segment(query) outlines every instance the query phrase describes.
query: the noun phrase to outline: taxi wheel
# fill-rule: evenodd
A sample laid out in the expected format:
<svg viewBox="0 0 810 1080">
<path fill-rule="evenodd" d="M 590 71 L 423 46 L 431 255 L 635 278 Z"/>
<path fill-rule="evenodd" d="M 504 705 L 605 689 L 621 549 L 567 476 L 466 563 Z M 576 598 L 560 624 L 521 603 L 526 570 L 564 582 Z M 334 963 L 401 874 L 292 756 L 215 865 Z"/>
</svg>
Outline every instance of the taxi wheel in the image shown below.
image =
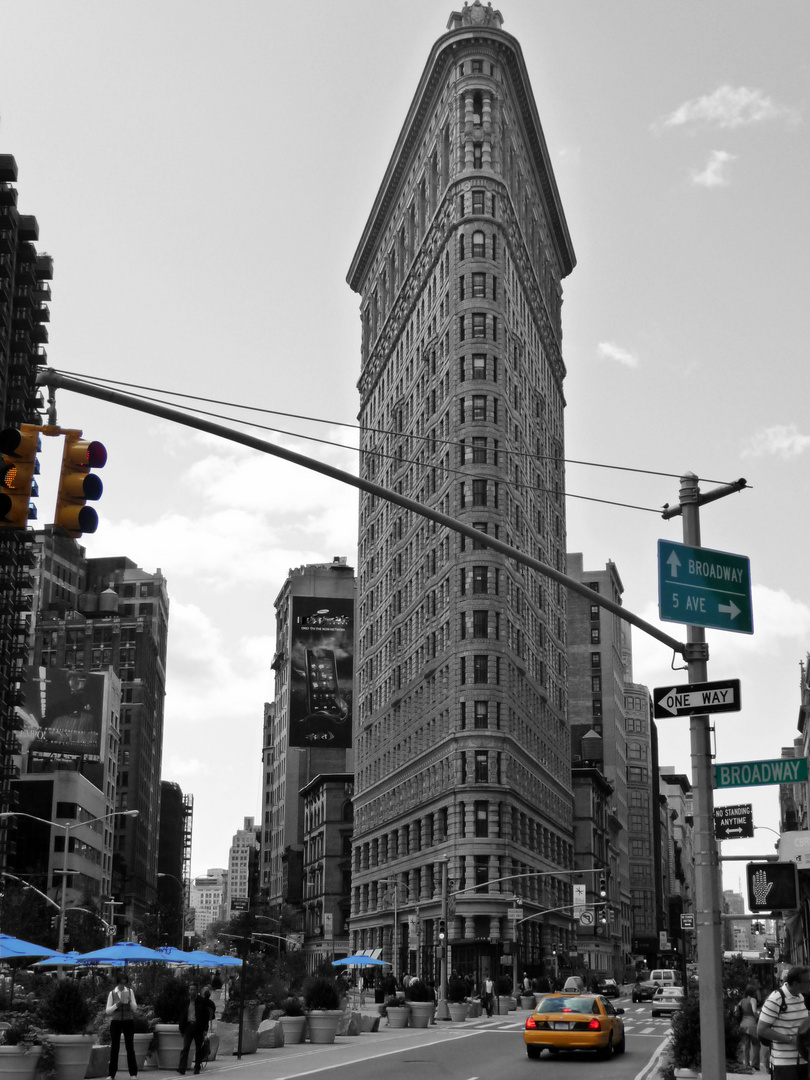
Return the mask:
<svg viewBox="0 0 810 1080">
<path fill-rule="evenodd" d="M 534 1045 L 530 1044 L 526 1044 L 527 1056 L 531 1059 L 539 1059 L 541 1051 L 541 1047 Z"/>
<path fill-rule="evenodd" d="M 613 1053 L 613 1033 L 611 1032 L 609 1036 L 608 1043 L 606 1047 L 598 1051 L 597 1052 L 597 1057 L 603 1059 L 609 1059 Z"/>
<path fill-rule="evenodd" d="M 624 1031 L 622 1033 L 621 1041 L 615 1046 L 614 1051 L 615 1054 L 621 1054 L 625 1053 L 626 1047 L 626 1035 Z"/>
</svg>

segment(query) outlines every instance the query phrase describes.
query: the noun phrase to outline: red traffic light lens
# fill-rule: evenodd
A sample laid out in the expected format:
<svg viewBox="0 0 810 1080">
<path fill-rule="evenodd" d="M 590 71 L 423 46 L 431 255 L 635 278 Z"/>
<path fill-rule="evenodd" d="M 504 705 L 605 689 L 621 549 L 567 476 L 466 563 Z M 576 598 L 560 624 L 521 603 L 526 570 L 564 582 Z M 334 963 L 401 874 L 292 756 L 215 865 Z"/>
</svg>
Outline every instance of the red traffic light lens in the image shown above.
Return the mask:
<svg viewBox="0 0 810 1080">
<path fill-rule="evenodd" d="M 101 443 L 97 441 L 92 441 L 87 446 L 87 457 L 86 464 L 92 468 L 101 468 L 106 464 L 107 458 L 107 452 L 105 446 Z"/>
</svg>

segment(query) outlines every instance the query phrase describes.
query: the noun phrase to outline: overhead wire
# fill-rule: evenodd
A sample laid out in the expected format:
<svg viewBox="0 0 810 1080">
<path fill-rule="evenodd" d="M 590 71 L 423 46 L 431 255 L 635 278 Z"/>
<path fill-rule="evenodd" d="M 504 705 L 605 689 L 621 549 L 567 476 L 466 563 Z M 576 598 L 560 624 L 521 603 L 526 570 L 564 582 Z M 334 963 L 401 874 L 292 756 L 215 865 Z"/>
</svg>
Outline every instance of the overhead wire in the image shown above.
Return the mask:
<svg viewBox="0 0 810 1080">
<path fill-rule="evenodd" d="M 141 400 L 169 404 L 164 398 L 148 396 L 152 394 L 163 395 L 248 411 L 352 430 L 426 443 L 463 449 L 466 444 L 460 441 L 366 426 L 221 400 L 119 380 L 78 373 L 58 372 L 93 384 L 125 387 Z M 383 460 L 438 469 L 446 475 L 469 477 L 470 473 L 445 465 L 430 465 L 417 459 L 405 458 L 379 450 L 357 447 L 299 432 L 260 423 L 188 405 L 189 412 L 251 427 L 264 431 L 374 456 Z M 541 460 L 655 476 L 680 479 L 681 474 L 628 466 L 622 466 L 515 450 L 486 447 L 485 452 L 535 461 Z M 662 508 L 642 506 L 621 501 L 583 495 L 565 491 L 564 497 L 659 514 Z M 506 487 L 559 496 L 559 492 L 545 487 L 507 480 L 502 482 Z M 724 482 L 702 479 L 706 482 L 721 484 Z M 148 391 L 148 394 L 133 391 Z"/>
</svg>

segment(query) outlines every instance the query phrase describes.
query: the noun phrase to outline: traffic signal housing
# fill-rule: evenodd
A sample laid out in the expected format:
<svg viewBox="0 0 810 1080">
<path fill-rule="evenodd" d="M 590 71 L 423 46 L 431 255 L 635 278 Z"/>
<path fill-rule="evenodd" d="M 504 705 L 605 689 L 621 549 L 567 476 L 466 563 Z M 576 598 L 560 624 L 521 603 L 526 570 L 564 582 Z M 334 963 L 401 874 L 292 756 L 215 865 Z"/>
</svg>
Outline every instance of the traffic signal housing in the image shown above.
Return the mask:
<svg viewBox="0 0 810 1080">
<path fill-rule="evenodd" d="M 439 920 L 439 925 L 438 934 L 440 942 L 443 943 L 446 939 L 446 924 L 444 919 Z"/>
<path fill-rule="evenodd" d="M 599 878 L 599 895 L 601 899 L 605 899 L 607 896 L 607 882 L 606 877 L 603 873 Z"/>
<path fill-rule="evenodd" d="M 81 431 L 67 431 L 65 437 L 62 464 L 56 504 L 54 523 L 59 526 L 70 536 L 77 538 L 83 534 L 95 532 L 98 526 L 98 515 L 94 509 L 85 505 L 87 500 L 98 501 L 103 491 L 102 480 L 89 470 L 103 467 L 108 459 L 106 449 L 101 442 L 83 440 Z"/>
<path fill-rule="evenodd" d="M 39 474 L 39 463 L 36 455 L 41 448 L 39 436 L 41 429 L 35 425 L 23 424 L 18 428 L 9 428 L 0 432 L 0 451 L 2 458 L 0 477 L 0 527 L 25 528 L 29 520 L 36 519 L 36 507 L 31 505 L 30 500 L 39 493 L 34 477 Z"/>
</svg>

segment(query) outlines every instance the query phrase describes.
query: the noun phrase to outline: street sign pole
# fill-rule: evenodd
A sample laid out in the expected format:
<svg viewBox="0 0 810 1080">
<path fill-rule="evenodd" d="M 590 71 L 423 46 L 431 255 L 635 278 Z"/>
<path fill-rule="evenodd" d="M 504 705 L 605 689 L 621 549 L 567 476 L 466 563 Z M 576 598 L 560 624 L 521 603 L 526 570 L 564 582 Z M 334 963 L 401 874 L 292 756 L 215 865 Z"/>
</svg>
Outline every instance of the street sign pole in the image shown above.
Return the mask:
<svg viewBox="0 0 810 1080">
<path fill-rule="evenodd" d="M 693 837 L 695 861 L 697 953 L 700 959 L 699 1003 L 701 1035 L 701 1053 L 704 1075 L 719 1075 L 725 1060 L 725 1044 L 722 981 L 722 896 L 719 859 L 714 833 L 711 744 L 709 715 L 692 715 L 690 722 L 692 777 L 694 796 L 694 830 Z M 683 519 L 683 544 L 701 547 L 699 508 L 700 494 L 697 477 L 690 472 L 681 478 L 679 498 Z M 707 651 L 705 641 L 705 631 L 702 626 L 687 625 L 687 660 L 689 683 L 707 682 Z"/>
</svg>

